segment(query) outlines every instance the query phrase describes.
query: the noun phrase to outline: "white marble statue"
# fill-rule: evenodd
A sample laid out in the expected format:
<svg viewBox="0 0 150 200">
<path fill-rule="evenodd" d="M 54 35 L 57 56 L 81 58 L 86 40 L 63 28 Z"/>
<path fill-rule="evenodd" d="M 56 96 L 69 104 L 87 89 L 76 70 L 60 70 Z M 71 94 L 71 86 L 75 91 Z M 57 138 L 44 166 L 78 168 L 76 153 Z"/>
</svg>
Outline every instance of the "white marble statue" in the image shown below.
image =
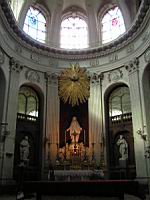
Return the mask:
<svg viewBox="0 0 150 200">
<path fill-rule="evenodd" d="M 128 158 L 128 145 L 125 139 L 124 137 L 123 139 L 123 135 L 120 135 L 119 139 L 117 140 L 117 144 L 119 147 L 119 151 L 121 158 L 120 156 L 119 160 L 127 160 Z"/>
<path fill-rule="evenodd" d="M 79 137 L 82 130 L 82 129 L 78 121 L 76 120 L 78 119 L 74 116 L 73 116 L 70 126 L 66 131 L 70 131 L 71 142 L 74 143 L 76 143 L 74 142 L 78 143 Z"/>
<path fill-rule="evenodd" d="M 21 161 L 25 162 L 29 160 L 29 150 L 30 146 L 29 143 L 28 136 L 25 136 L 20 143 L 20 161 L 23 162 Z"/>
</svg>

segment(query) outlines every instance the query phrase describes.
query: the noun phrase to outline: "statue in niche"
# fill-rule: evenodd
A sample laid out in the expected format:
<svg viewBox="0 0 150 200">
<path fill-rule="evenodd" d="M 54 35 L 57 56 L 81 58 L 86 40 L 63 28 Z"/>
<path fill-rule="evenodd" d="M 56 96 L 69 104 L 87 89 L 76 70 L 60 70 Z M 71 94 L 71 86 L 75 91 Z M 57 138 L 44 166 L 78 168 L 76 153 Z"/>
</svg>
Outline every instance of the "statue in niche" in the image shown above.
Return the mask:
<svg viewBox="0 0 150 200">
<path fill-rule="evenodd" d="M 25 136 L 20 143 L 20 162 L 25 164 L 25 163 L 29 161 L 29 148 L 30 148 L 28 136 Z"/>
<path fill-rule="evenodd" d="M 82 128 L 77 120 L 76 116 L 73 116 L 70 126 L 66 131 L 69 131 L 70 132 L 71 142 L 74 143 L 78 143 L 80 134 L 82 130 Z"/>
<path fill-rule="evenodd" d="M 126 140 L 125 139 L 124 137 L 123 139 L 123 135 L 120 135 L 119 139 L 117 140 L 117 144 L 119 147 L 119 151 L 121 158 L 120 156 L 119 160 L 127 160 L 128 158 L 128 144 Z"/>
</svg>

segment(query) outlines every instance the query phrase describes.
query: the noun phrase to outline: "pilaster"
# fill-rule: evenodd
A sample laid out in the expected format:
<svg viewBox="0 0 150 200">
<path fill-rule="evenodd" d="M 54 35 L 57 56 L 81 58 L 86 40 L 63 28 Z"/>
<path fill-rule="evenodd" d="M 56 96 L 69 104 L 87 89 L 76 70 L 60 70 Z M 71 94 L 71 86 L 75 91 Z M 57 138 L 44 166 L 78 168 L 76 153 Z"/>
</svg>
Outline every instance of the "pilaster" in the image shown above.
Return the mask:
<svg viewBox="0 0 150 200">
<path fill-rule="evenodd" d="M 101 116 L 102 111 L 101 102 L 101 98 L 100 79 L 100 75 L 95 73 L 94 73 L 90 75 L 90 97 L 88 102 L 89 114 L 89 135 L 90 149 L 92 149 L 92 144 L 94 144 L 94 152 L 97 163 L 100 163 L 102 148 L 101 150 L 102 136 L 102 114 Z"/>
<path fill-rule="evenodd" d="M 53 46 L 55 46 L 59 47 L 60 36 L 60 32 L 61 18 L 62 9 L 63 5 L 62 0 L 58 0 L 60 1 L 57 1 L 55 8 L 53 10 L 51 18 L 51 29 L 49 35 L 50 39 L 50 44 Z M 51 43 L 52 42 L 53 40 L 53 43 Z M 57 23 L 57 27 L 56 25 Z"/>
<path fill-rule="evenodd" d="M 19 88 L 18 87 L 19 83 L 19 79 L 20 73 L 23 67 L 22 66 L 17 60 L 12 57 L 13 58 L 10 58 L 9 66 L 10 68 L 9 75 L 8 92 L 6 102 L 7 100 L 6 107 L 5 125 L 4 129 L 7 134 L 5 136 L 3 143 L 3 153 L 1 167 L 1 176 L 2 180 L 12 179 L 13 175 L 13 166 L 14 152 L 15 142 L 16 126 L 17 110 L 18 96 L 18 92 Z"/>
<path fill-rule="evenodd" d="M 47 136 L 46 136 L 48 140 L 50 150 L 49 148 L 49 150 L 52 162 L 56 158 L 57 148 L 57 144 L 59 144 L 59 104 L 58 87 L 58 74 L 54 73 L 47 73 L 48 82 L 47 95 L 47 126 L 46 128 Z M 53 155 L 54 157 L 51 156 Z"/>
<path fill-rule="evenodd" d="M 97 21 L 96 12 L 91 1 L 90 0 L 86 0 L 86 7 L 88 20 L 89 36 L 89 41 L 90 47 L 94 46 L 94 48 L 99 40 L 98 33 L 98 28 Z"/>
<path fill-rule="evenodd" d="M 143 133 L 144 126 L 143 121 L 143 112 L 142 107 L 141 94 L 139 76 L 139 62 L 138 58 L 136 58 L 127 63 L 126 66 L 125 66 L 128 72 L 129 78 L 129 83 L 131 103 L 132 113 L 133 130 L 134 140 L 135 157 L 136 165 L 136 172 L 137 178 L 147 177 L 146 176 L 146 162 L 144 154 L 145 154 L 145 142 L 143 138 L 140 134 L 141 129 Z"/>
</svg>

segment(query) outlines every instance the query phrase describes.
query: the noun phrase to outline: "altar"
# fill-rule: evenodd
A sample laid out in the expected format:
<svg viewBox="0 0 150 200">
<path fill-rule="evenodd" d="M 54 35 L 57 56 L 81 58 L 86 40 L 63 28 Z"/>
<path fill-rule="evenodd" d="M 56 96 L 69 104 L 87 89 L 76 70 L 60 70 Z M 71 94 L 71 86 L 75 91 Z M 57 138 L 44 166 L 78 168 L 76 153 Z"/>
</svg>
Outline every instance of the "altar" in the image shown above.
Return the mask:
<svg viewBox="0 0 150 200">
<path fill-rule="evenodd" d="M 102 170 L 54 170 L 53 174 L 55 182 L 56 181 L 80 181 L 96 179 L 104 179 L 104 174 Z M 49 171 L 48 180 L 51 180 L 51 174 Z"/>
</svg>

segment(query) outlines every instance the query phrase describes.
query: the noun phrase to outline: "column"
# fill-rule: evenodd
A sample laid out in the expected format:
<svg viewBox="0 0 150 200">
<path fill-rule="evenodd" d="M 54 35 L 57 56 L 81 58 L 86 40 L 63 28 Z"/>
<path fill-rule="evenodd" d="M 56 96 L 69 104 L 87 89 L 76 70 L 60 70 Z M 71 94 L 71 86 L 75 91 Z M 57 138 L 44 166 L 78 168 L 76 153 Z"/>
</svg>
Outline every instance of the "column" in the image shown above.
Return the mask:
<svg viewBox="0 0 150 200">
<path fill-rule="evenodd" d="M 52 13 L 51 14 L 51 26 L 49 35 L 50 41 L 50 45 L 58 47 L 60 46 L 60 32 L 61 20 L 61 16 L 63 4 L 62 0 L 57 0 L 57 2 L 54 8 Z M 56 25 L 57 23 L 57 27 Z"/>
<path fill-rule="evenodd" d="M 93 8 L 93 4 L 91 0 L 86 0 L 86 7 L 87 11 L 88 23 L 89 39 L 89 41 L 90 47 L 95 46 L 99 43 L 98 29 L 97 20 L 96 13 L 97 13 L 95 9 Z"/>
<path fill-rule="evenodd" d="M 50 157 L 53 163 L 55 161 L 57 152 L 57 144 L 59 144 L 59 105 L 60 105 L 58 93 L 58 75 L 54 73 L 48 73 L 48 83 L 47 100 L 47 118 L 46 131 L 48 140 L 50 144 L 50 148 L 49 151 L 50 153 Z"/>
<path fill-rule="evenodd" d="M 129 8 L 127 6 L 127 2 L 126 4 L 125 0 L 119 1 L 121 0 L 117 0 L 117 4 L 120 6 L 118 6 L 121 11 L 123 16 L 126 29 L 128 29 L 131 25 L 131 16 Z"/>
<path fill-rule="evenodd" d="M 19 83 L 19 79 L 20 73 L 22 69 L 23 68 L 19 62 L 13 58 L 11 58 L 9 64 L 10 64 L 9 81 L 8 86 L 8 90 L 6 106 L 6 112 L 5 121 L 6 125 L 4 129 L 5 129 L 6 133 L 7 133 L 5 139 L 3 143 L 3 154 L 1 166 L 1 176 L 2 180 L 12 179 L 13 177 L 13 167 L 14 151 L 15 143 L 16 127 L 17 111 L 18 99 Z"/>
<path fill-rule="evenodd" d="M 132 116 L 133 127 L 134 143 L 135 154 L 136 168 L 136 172 L 137 178 L 147 177 L 146 176 L 147 172 L 146 171 L 146 162 L 144 154 L 145 154 L 145 148 L 144 150 L 145 142 L 143 138 L 142 138 L 140 134 L 137 134 L 141 131 L 143 132 L 144 125 L 143 122 L 143 112 L 142 107 L 141 94 L 139 76 L 139 61 L 136 57 L 134 60 L 132 60 L 125 66 L 128 71 L 129 79 L 130 96 L 131 100 Z"/>
<path fill-rule="evenodd" d="M 90 92 L 89 105 L 88 103 L 89 109 L 89 145 L 90 145 L 89 149 L 91 149 L 90 154 L 92 154 L 92 146 L 94 142 L 94 153 L 96 160 L 97 163 L 101 162 L 100 161 L 101 143 L 101 134 L 102 134 L 101 130 L 102 124 L 101 107 L 101 99 L 100 82 L 99 75 L 95 74 L 94 73 L 91 77 L 90 88 Z"/>
</svg>

